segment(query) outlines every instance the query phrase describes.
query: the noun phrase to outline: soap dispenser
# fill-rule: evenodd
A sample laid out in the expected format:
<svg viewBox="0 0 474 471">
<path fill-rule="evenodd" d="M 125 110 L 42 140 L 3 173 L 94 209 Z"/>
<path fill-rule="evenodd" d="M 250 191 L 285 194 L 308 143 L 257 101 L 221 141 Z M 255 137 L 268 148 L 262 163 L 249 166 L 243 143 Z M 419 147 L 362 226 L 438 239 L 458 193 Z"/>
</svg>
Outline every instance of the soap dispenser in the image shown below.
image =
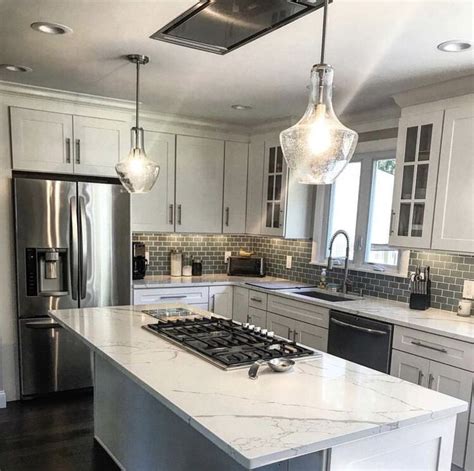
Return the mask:
<svg viewBox="0 0 474 471">
<path fill-rule="evenodd" d="M 319 288 L 324 289 L 328 288 L 327 287 L 327 282 L 326 278 L 327 274 L 326 268 L 322 268 L 320 276 Z"/>
</svg>

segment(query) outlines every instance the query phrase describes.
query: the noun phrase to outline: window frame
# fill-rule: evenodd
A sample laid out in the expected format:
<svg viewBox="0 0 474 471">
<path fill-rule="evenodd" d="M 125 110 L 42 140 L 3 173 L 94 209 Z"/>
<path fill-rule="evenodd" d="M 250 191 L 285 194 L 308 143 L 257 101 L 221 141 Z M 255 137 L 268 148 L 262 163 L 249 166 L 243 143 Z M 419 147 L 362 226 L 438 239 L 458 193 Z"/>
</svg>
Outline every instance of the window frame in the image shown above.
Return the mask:
<svg viewBox="0 0 474 471">
<path fill-rule="evenodd" d="M 382 264 L 375 264 L 366 262 L 367 246 L 374 175 L 374 164 L 376 160 L 396 159 L 396 151 L 392 150 L 356 153 L 350 162 L 361 162 L 359 192 L 354 247 L 354 259 L 349 261 L 349 269 L 403 277 L 407 276 L 409 257 L 410 251 L 394 247 L 399 253 L 397 266 Z M 330 208 L 332 195 L 332 185 L 318 185 L 316 195 L 313 241 L 311 264 L 320 265 L 326 265 Z"/>
</svg>

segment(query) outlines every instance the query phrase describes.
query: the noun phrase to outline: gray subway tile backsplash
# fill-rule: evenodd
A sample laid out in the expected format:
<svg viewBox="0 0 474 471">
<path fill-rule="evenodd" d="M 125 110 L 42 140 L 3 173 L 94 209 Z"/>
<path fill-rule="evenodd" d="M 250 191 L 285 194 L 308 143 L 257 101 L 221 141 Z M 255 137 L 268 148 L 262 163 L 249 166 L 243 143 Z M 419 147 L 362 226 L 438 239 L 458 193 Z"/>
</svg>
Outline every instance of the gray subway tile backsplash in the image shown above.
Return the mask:
<svg viewBox="0 0 474 471">
<path fill-rule="evenodd" d="M 170 274 L 170 260 L 169 253 L 172 248 L 178 248 L 189 256 L 200 256 L 203 260 L 203 273 L 224 273 L 226 269 L 224 261 L 224 251 L 231 251 L 233 255 L 237 255 L 240 248 L 252 251 L 266 259 L 268 275 L 283 277 L 291 280 L 318 284 L 322 266 L 308 264 L 311 257 L 311 241 L 273 238 L 261 236 L 239 235 L 166 234 L 158 233 L 133 233 L 133 240 L 144 242 L 149 252 L 149 261 L 148 274 Z M 432 307 L 455 311 L 462 293 L 464 279 L 474 279 L 474 256 L 415 250 L 410 251 L 409 271 L 418 265 L 430 266 L 432 275 Z M 408 302 L 409 294 L 408 279 L 381 274 L 350 270 L 349 275 L 355 291 L 362 289 L 366 295 L 404 302 Z M 328 273 L 327 282 L 341 283 L 343 276 L 343 268 L 335 268 Z M 286 269 L 286 255 L 292 255 L 292 269 Z"/>
</svg>

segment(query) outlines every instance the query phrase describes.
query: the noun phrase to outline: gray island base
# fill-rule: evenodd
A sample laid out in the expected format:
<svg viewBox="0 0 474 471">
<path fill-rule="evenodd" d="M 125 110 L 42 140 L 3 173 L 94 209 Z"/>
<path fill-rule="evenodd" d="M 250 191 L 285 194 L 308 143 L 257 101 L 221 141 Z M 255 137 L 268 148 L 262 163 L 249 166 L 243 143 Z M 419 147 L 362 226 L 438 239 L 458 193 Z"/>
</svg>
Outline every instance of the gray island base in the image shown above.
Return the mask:
<svg viewBox="0 0 474 471">
<path fill-rule="evenodd" d="M 238 471 L 246 469 L 295 471 L 344 470 L 450 470 L 456 419 L 456 414 L 466 410 L 467 403 L 325 354 L 320 359 L 299 361 L 291 373 L 275 374 L 263 371 L 257 381 L 248 380 L 246 369 L 226 372 L 141 328 L 154 320 L 140 311 L 154 306 L 125 306 L 113 308 L 91 308 L 51 311 L 51 316 L 86 343 L 94 354 L 94 405 L 95 437 L 122 469 L 137 471 Z"/>
</svg>

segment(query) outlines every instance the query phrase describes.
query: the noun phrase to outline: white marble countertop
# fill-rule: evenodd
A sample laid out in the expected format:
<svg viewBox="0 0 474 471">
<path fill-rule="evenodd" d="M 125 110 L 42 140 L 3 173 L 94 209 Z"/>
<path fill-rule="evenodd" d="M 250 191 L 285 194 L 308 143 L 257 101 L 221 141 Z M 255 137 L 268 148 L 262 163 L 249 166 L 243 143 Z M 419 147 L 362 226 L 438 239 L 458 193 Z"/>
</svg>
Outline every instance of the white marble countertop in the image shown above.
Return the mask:
<svg viewBox="0 0 474 471">
<path fill-rule="evenodd" d="M 225 284 L 245 286 L 249 288 L 263 291 L 267 293 L 290 298 L 338 310 L 345 312 L 391 323 L 464 341 L 474 344 L 474 316 L 466 317 L 457 316 L 455 312 L 431 308 L 423 311 L 409 309 L 408 304 L 374 297 L 365 297 L 359 300 L 355 300 L 339 302 L 332 302 L 305 297 L 294 293 L 289 293 L 284 290 L 268 290 L 246 285 L 249 282 L 262 282 L 291 281 L 274 277 L 254 278 L 229 276 L 225 274 L 213 274 L 200 277 L 172 277 L 165 275 L 147 277 L 143 280 L 135 280 L 132 285 L 136 288 L 144 288 L 198 285 Z"/>
<path fill-rule="evenodd" d="M 297 361 L 296 367 L 290 372 L 278 374 L 264 370 L 256 381 L 248 380 L 247 369 L 225 371 L 141 328 L 141 326 L 155 320 L 140 311 L 157 306 L 127 306 L 107 308 L 90 308 L 49 311 L 52 317 L 79 337 L 97 353 L 110 361 L 125 374 L 245 467 L 250 469 L 324 449 L 373 435 L 455 414 L 467 410 L 467 403 L 366 368 L 326 354 L 319 359 Z M 160 305 L 160 307 L 180 307 L 185 305 Z M 206 313 L 194 307 L 195 311 Z"/>
</svg>

